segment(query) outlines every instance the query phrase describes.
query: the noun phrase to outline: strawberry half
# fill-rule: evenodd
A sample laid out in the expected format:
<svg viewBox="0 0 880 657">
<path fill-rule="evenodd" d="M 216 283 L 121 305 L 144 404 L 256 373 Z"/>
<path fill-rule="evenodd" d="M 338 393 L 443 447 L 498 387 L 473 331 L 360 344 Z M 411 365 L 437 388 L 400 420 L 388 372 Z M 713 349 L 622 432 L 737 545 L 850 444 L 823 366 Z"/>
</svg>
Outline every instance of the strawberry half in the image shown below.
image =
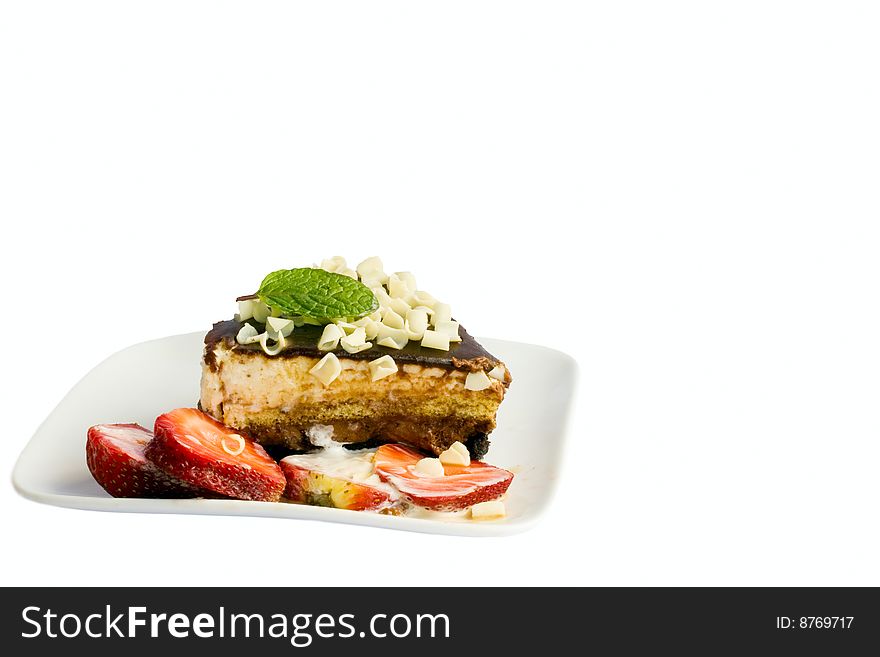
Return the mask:
<svg viewBox="0 0 880 657">
<path fill-rule="evenodd" d="M 91 427 L 88 431 L 86 447 L 86 459 L 88 468 L 98 484 L 114 497 L 129 498 L 187 498 L 211 495 L 208 491 L 201 490 L 167 474 L 149 462 L 144 455 L 145 448 L 153 438 L 153 433 L 138 424 L 105 424 Z"/>
<path fill-rule="evenodd" d="M 425 456 L 414 449 L 398 444 L 387 444 L 378 448 L 375 458 L 375 469 L 381 479 L 391 484 L 415 504 L 432 510 L 445 511 L 461 510 L 478 503 L 495 499 L 503 495 L 509 487 L 514 475 L 510 472 L 479 461 L 471 461 L 470 465 L 443 465 L 444 477 L 430 477 L 416 473 L 413 468 Z"/>
<path fill-rule="evenodd" d="M 244 500 L 277 501 L 285 486 L 285 478 L 278 464 L 267 454 L 263 448 L 241 433 L 224 425 L 197 409 L 181 408 L 159 416 L 155 423 L 155 437 L 145 450 L 146 458 L 163 471 L 192 485 L 201 487 L 222 495 Z"/>
<path fill-rule="evenodd" d="M 284 497 L 298 503 L 359 511 L 379 511 L 388 509 L 393 506 L 399 497 L 391 487 L 384 483 L 373 473 L 372 454 L 355 455 L 341 450 L 338 457 L 331 453 L 321 453 L 289 456 L 281 460 L 280 465 L 287 481 Z"/>
</svg>

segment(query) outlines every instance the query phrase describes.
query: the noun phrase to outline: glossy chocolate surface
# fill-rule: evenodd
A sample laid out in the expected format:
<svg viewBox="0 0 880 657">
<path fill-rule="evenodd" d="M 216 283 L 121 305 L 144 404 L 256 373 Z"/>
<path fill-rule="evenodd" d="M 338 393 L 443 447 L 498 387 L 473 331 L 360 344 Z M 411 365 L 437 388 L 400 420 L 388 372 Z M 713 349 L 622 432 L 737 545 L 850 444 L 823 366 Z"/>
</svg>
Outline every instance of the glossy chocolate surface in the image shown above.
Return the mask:
<svg viewBox="0 0 880 657">
<path fill-rule="evenodd" d="M 501 362 L 481 346 L 464 328 L 460 327 L 459 334 L 462 339 L 457 343 L 451 343 L 449 351 L 424 348 L 416 341 L 410 341 L 401 351 L 376 345 L 367 350 L 352 354 L 339 347 L 334 352 L 338 357 L 356 360 L 373 360 L 387 354 L 392 356 L 396 362 L 467 370 L 490 369 Z M 205 337 L 206 350 L 205 354 L 206 362 L 213 367 L 213 348 L 221 342 L 238 353 L 248 353 L 269 358 L 287 358 L 301 356 L 321 358 L 328 352 L 318 350 L 317 345 L 324 328 L 320 326 L 307 325 L 296 328 L 291 336 L 287 338 L 287 346 L 278 356 L 267 356 L 259 344 L 239 345 L 235 339 L 243 323 L 233 319 L 216 323 Z M 260 333 L 265 329 L 262 325 L 253 324 Z"/>
</svg>

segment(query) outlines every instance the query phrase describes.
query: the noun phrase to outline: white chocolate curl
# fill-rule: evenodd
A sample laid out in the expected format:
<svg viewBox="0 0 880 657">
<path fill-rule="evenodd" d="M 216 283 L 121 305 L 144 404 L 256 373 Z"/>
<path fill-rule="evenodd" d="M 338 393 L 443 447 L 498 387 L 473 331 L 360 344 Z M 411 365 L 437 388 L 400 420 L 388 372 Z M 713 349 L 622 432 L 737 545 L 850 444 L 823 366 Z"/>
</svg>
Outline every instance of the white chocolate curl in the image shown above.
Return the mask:
<svg viewBox="0 0 880 657">
<path fill-rule="evenodd" d="M 340 256 L 334 256 L 330 258 L 322 260 L 320 268 L 333 273 L 340 273 L 348 268 L 345 257 Z"/>
<path fill-rule="evenodd" d="M 254 307 L 258 301 L 253 299 L 248 299 L 238 302 L 238 308 L 239 310 L 237 319 L 240 321 L 244 321 L 253 317 L 254 315 Z"/>
<path fill-rule="evenodd" d="M 316 377 L 325 387 L 329 386 L 339 375 L 342 369 L 341 364 L 335 354 L 331 353 L 326 354 L 318 363 L 309 370 L 309 373 Z"/>
<path fill-rule="evenodd" d="M 286 347 L 286 340 L 283 335 L 279 334 L 272 336 L 267 332 L 260 335 L 260 344 L 263 350 L 267 355 L 272 356 L 278 355 Z M 275 346 L 269 346 L 268 342 L 270 339 L 275 341 Z"/>
<path fill-rule="evenodd" d="M 378 285 L 372 287 L 368 286 L 374 294 L 381 308 L 388 308 L 391 302 L 391 298 L 382 286 Z"/>
<path fill-rule="evenodd" d="M 445 465 L 453 465 L 470 466 L 470 455 L 465 446 L 461 443 L 457 441 L 449 448 L 439 455 L 439 460 Z"/>
<path fill-rule="evenodd" d="M 275 317 L 268 317 L 266 321 L 267 332 L 269 332 L 274 337 L 278 334 L 288 338 L 293 332 L 295 327 L 294 320 Z"/>
<path fill-rule="evenodd" d="M 384 324 L 378 324 L 378 331 L 377 336 L 379 345 L 393 349 L 403 349 L 408 342 L 409 338 L 405 329 L 395 329 L 388 327 Z"/>
<path fill-rule="evenodd" d="M 399 329 L 403 329 L 405 326 L 404 320 L 402 316 L 390 308 L 383 313 L 382 323 L 389 328 Z"/>
<path fill-rule="evenodd" d="M 340 340 L 345 334 L 343 330 L 338 326 L 334 324 L 329 324 L 325 326 L 318 344 L 318 349 L 322 351 L 331 351 L 337 348 Z"/>
<path fill-rule="evenodd" d="M 414 291 L 417 289 L 417 285 L 415 276 L 411 272 L 406 271 L 402 272 L 395 272 L 395 276 L 400 280 L 405 283 L 408 288 L 412 291 Z"/>
<path fill-rule="evenodd" d="M 399 370 L 393 358 L 389 355 L 385 355 L 368 363 L 371 373 L 371 380 L 373 382 L 394 374 Z"/>
<path fill-rule="evenodd" d="M 260 323 L 264 323 L 270 314 L 270 310 L 268 306 L 259 300 L 255 300 L 253 308 L 253 317 L 256 321 Z"/>
<path fill-rule="evenodd" d="M 361 279 L 378 279 L 379 283 L 383 284 L 389 279 L 384 272 L 384 267 L 380 257 L 374 256 L 366 259 L 356 266 L 356 270 Z"/>
<path fill-rule="evenodd" d="M 343 331 L 344 335 L 350 335 L 359 327 L 355 324 L 342 321 L 339 321 L 335 324 Z"/>
<path fill-rule="evenodd" d="M 434 306 L 434 313 L 432 320 L 435 324 L 439 322 L 451 320 L 452 316 L 451 307 L 449 304 L 437 302 Z"/>
<path fill-rule="evenodd" d="M 378 330 L 378 322 L 375 321 L 368 317 L 364 317 L 353 323 L 357 327 L 363 327 L 365 330 L 366 340 L 372 340 L 377 336 Z"/>
<path fill-rule="evenodd" d="M 459 322 L 452 320 L 436 321 L 434 321 L 435 330 L 445 334 L 449 337 L 450 342 L 456 342 L 461 341 L 459 334 Z"/>
<path fill-rule="evenodd" d="M 504 365 L 500 364 L 495 366 L 492 370 L 488 372 L 488 376 L 495 379 L 503 382 L 505 378 L 506 373 L 506 369 Z"/>
<path fill-rule="evenodd" d="M 506 515 L 506 510 L 504 504 L 499 500 L 493 500 L 476 504 L 471 507 L 471 518 L 479 520 L 486 520 L 502 518 Z"/>
<path fill-rule="evenodd" d="M 221 444 L 223 450 L 232 456 L 239 456 L 244 450 L 246 445 L 243 437 L 237 434 L 230 434 L 232 435 L 222 437 Z M 227 444 L 227 439 L 230 439 L 231 441 L 236 443 L 234 447 Z"/>
<path fill-rule="evenodd" d="M 424 310 L 411 310 L 407 312 L 405 320 L 405 327 L 408 333 L 409 339 L 419 340 L 423 337 L 425 330 L 427 330 L 429 322 L 428 315 Z"/>
<path fill-rule="evenodd" d="M 433 296 L 425 291 L 416 291 L 412 298 L 413 301 L 409 305 L 414 306 L 422 305 L 434 309 L 438 301 Z"/>
<path fill-rule="evenodd" d="M 236 341 L 241 345 L 254 343 L 260 341 L 260 335 L 256 328 L 255 328 L 250 324 L 245 323 L 239 331 L 236 337 Z"/>
<path fill-rule="evenodd" d="M 389 295 L 393 298 L 397 298 L 404 299 L 410 296 L 415 290 L 414 280 L 411 287 L 408 282 L 400 277 L 399 274 L 395 273 L 388 277 L 387 287 Z"/>
<path fill-rule="evenodd" d="M 429 477 L 442 477 L 445 473 L 441 461 L 437 458 L 423 458 L 414 465 L 414 471 L 421 475 Z"/>
<path fill-rule="evenodd" d="M 397 298 L 392 298 L 388 306 L 388 307 L 396 313 L 404 317 L 409 310 L 410 310 L 410 306 L 405 300 Z"/>
<path fill-rule="evenodd" d="M 422 347 L 447 351 L 449 350 L 449 337 L 447 334 L 432 330 L 425 330 L 421 343 Z"/>
<path fill-rule="evenodd" d="M 364 344 L 366 340 L 365 329 L 364 327 L 357 326 L 346 336 L 341 339 L 341 343 L 354 347 Z"/>
<path fill-rule="evenodd" d="M 470 458 L 470 453 L 465 445 L 459 441 L 455 441 L 449 448 L 456 451 L 460 454 L 469 458 Z"/>
<path fill-rule="evenodd" d="M 366 333 L 364 327 L 356 327 L 352 333 L 340 339 L 340 343 L 344 350 L 349 353 L 356 353 L 363 351 L 372 347 L 371 343 L 366 341 Z"/>
<path fill-rule="evenodd" d="M 465 389 L 473 391 L 480 391 L 490 387 L 491 385 L 491 381 L 485 372 L 481 370 L 474 372 L 469 372 L 465 381 Z"/>
</svg>

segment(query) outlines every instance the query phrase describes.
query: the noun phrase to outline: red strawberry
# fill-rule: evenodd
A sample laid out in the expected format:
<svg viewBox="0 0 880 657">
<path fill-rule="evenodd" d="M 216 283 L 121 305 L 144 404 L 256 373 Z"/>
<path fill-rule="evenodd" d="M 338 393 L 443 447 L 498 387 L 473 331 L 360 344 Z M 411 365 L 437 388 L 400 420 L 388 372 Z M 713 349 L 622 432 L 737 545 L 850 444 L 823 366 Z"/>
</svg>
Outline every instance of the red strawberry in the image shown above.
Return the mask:
<svg viewBox="0 0 880 657">
<path fill-rule="evenodd" d="M 326 453 L 288 456 L 279 463 L 287 480 L 285 497 L 299 503 L 360 511 L 377 511 L 389 509 L 399 497 L 391 487 L 381 482 L 373 472 L 372 454 L 360 455 L 340 452 L 340 459 Z"/>
<path fill-rule="evenodd" d="M 478 503 L 498 498 L 505 493 L 513 478 L 513 473 L 479 461 L 471 461 L 470 465 L 443 465 L 444 477 L 430 477 L 414 472 L 414 467 L 425 456 L 413 449 L 399 444 L 387 444 L 378 448 L 375 458 L 375 468 L 381 479 L 392 484 L 415 504 L 433 510 L 451 511 L 464 509 Z"/>
<path fill-rule="evenodd" d="M 146 458 L 162 470 L 192 485 L 202 487 L 221 495 L 245 500 L 278 501 L 285 486 L 285 478 L 278 464 L 267 454 L 263 448 L 241 433 L 222 424 L 203 412 L 192 408 L 180 408 L 159 416 L 155 423 L 155 437 L 146 450 Z"/>
<path fill-rule="evenodd" d="M 153 433 L 137 424 L 111 424 L 93 426 L 88 431 L 86 450 L 87 465 L 95 480 L 110 494 L 115 497 L 138 498 L 142 497 L 187 498 L 209 495 L 208 492 L 189 485 L 163 472 L 148 461 L 144 456 L 145 446 L 153 439 Z"/>
</svg>

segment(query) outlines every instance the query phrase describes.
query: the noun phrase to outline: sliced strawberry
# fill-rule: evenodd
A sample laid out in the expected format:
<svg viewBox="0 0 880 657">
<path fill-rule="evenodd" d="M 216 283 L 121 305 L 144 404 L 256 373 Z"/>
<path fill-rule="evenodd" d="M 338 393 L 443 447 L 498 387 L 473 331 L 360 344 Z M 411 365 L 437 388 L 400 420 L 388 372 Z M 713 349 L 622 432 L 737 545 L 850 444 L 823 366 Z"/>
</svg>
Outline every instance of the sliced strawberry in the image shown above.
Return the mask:
<svg viewBox="0 0 880 657">
<path fill-rule="evenodd" d="M 163 471 L 192 485 L 202 487 L 221 495 L 245 500 L 278 501 L 285 485 L 285 478 L 278 464 L 257 444 L 240 432 L 224 425 L 197 409 L 181 408 L 159 416 L 155 424 L 155 437 L 145 451 L 147 459 Z"/>
<path fill-rule="evenodd" d="M 443 465 L 444 477 L 430 477 L 415 472 L 414 467 L 425 456 L 414 449 L 398 444 L 387 444 L 378 448 L 375 458 L 375 468 L 381 479 L 390 483 L 415 504 L 433 510 L 451 511 L 464 509 L 478 503 L 498 498 L 504 494 L 515 476 L 510 472 L 479 461 L 471 461 L 470 465 Z"/>
<path fill-rule="evenodd" d="M 153 438 L 152 432 L 137 424 L 107 424 L 92 426 L 88 431 L 86 447 L 87 466 L 97 482 L 113 497 L 140 498 L 186 498 L 206 496 L 209 492 L 187 484 L 167 474 L 149 462 L 144 455 L 145 447 Z"/>
<path fill-rule="evenodd" d="M 377 511 L 390 509 L 400 497 L 388 484 L 383 484 L 373 470 L 372 453 L 354 454 L 340 449 L 312 454 L 287 456 L 279 463 L 287 480 L 285 497 L 293 501 L 305 504 L 361 511 Z"/>
</svg>

